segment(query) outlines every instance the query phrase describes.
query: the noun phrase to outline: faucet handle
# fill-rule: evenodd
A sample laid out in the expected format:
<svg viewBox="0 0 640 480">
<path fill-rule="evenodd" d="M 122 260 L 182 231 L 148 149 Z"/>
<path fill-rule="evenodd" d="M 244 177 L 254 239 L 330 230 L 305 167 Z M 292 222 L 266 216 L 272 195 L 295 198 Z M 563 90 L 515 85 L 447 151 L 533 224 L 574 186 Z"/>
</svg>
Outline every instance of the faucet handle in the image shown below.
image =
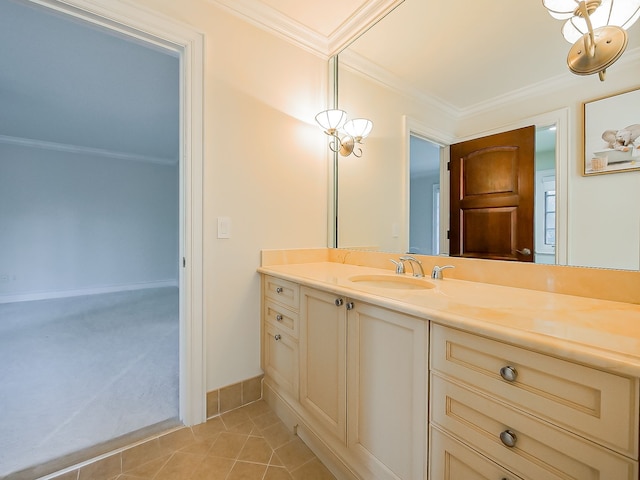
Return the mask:
<svg viewBox="0 0 640 480">
<path fill-rule="evenodd" d="M 421 261 L 414 257 L 409 255 L 407 255 L 400 257 L 401 262 L 402 261 L 410 261 L 409 266 L 410 265 L 412 269 L 412 273 L 414 277 L 424 277 L 424 272 Z M 415 271 L 414 264 L 417 265 L 419 271 L 417 272 Z"/>
<path fill-rule="evenodd" d="M 436 265 L 433 268 L 431 276 L 432 279 L 443 279 L 442 269 L 443 270 L 449 268 L 455 268 L 455 266 L 451 265 L 447 265 L 440 267 Z"/>
<path fill-rule="evenodd" d="M 403 274 L 405 273 L 405 269 L 403 260 L 402 259 L 398 261 L 394 260 L 395 259 L 390 259 L 391 262 L 395 264 L 396 268 L 396 274 Z"/>
</svg>

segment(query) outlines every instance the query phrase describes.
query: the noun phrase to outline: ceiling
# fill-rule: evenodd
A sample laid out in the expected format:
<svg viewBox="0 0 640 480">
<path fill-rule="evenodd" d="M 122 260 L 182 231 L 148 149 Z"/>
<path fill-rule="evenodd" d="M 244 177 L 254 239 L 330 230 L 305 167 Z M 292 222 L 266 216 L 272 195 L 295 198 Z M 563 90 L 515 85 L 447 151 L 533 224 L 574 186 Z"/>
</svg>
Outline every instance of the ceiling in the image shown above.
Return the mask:
<svg viewBox="0 0 640 480">
<path fill-rule="evenodd" d="M 276 33 L 302 47 L 326 57 L 336 54 L 352 41 L 405 0 L 206 0 L 252 23 Z"/>
<path fill-rule="evenodd" d="M 489 1 L 417 0 L 209 0 L 256 24 L 285 36 L 293 42 L 327 56 L 340 52 L 340 64 L 350 66 L 388 84 L 423 97 L 456 115 L 474 114 L 495 102 L 512 100 L 529 92 L 576 81 L 599 82 L 596 74 L 586 78 L 574 75 L 567 69 L 566 56 L 571 46 L 560 34 L 562 23 L 549 15 L 540 0 L 493 0 Z M 639 22 L 630 29 L 628 49 L 618 62 L 640 62 L 640 26 Z M 616 64 L 608 69 L 608 75 L 615 75 Z"/>
<path fill-rule="evenodd" d="M 168 164 L 177 164 L 179 145 L 179 60 L 176 54 L 129 39 L 22 0 L 0 0 L 0 130 L 0 142 L 31 145 L 67 151 L 81 151 L 113 157 L 132 158 Z"/>
</svg>

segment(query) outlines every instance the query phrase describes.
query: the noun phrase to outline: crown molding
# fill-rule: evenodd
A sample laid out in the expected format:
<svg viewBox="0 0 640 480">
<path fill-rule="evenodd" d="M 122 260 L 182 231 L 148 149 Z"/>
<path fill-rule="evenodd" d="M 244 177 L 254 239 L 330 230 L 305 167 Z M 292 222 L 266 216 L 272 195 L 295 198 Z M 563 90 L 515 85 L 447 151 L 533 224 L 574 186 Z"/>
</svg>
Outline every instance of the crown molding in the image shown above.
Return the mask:
<svg viewBox="0 0 640 480">
<path fill-rule="evenodd" d="M 344 22 L 329 36 L 328 41 L 329 49 L 327 53 L 330 57 L 343 50 L 350 44 L 376 24 L 397 7 L 402 4 L 406 0 L 369 0 L 364 6 L 353 14 Z"/>
<path fill-rule="evenodd" d="M 350 70 L 367 77 L 371 80 L 404 95 L 417 99 L 423 103 L 438 109 L 456 119 L 463 119 L 483 114 L 512 103 L 532 97 L 540 96 L 552 91 L 559 90 L 573 86 L 580 78 L 569 71 L 533 84 L 514 90 L 464 108 L 459 108 L 437 96 L 422 91 L 416 88 L 372 62 L 357 55 L 347 50 L 339 55 L 340 67 Z M 625 68 L 637 64 L 640 60 L 640 46 L 625 53 L 623 57 L 617 61 L 615 66 Z"/>
<path fill-rule="evenodd" d="M 176 166 L 178 162 L 176 157 L 175 159 L 141 155 L 102 149 L 38 140 L 9 136 L 5 135 L 0 135 L 0 144 L 5 144 L 68 153 L 87 155 L 123 160 L 150 163 L 166 166 Z"/>
<path fill-rule="evenodd" d="M 297 21 L 268 6 L 259 0 L 208 0 L 209 2 L 242 19 L 253 25 L 276 34 L 291 43 L 324 58 L 329 58 L 344 48 L 405 0 L 370 0 L 361 8 L 352 14 L 343 22 L 328 36 L 319 33 Z"/>
<path fill-rule="evenodd" d="M 402 95 L 418 100 L 422 103 L 439 110 L 453 118 L 457 118 L 460 114 L 460 110 L 451 104 L 436 96 L 424 92 L 412 86 L 407 82 L 392 74 L 387 70 L 364 58 L 350 51 L 346 50 L 338 55 L 339 67 L 347 69 L 367 77 L 372 81 L 397 92 Z"/>
<path fill-rule="evenodd" d="M 328 39 L 298 22 L 257 0 L 207 0 L 211 3 L 259 28 L 269 31 L 298 46 L 317 55 L 325 57 L 328 50 Z"/>
<path fill-rule="evenodd" d="M 459 110 L 461 118 L 479 115 L 484 113 L 527 98 L 545 95 L 550 91 L 554 91 L 569 88 L 572 86 L 578 86 L 580 77 L 567 70 L 565 73 L 546 79 L 540 82 L 528 85 L 522 88 L 511 91 L 493 98 Z M 627 52 L 616 62 L 615 66 L 624 68 L 636 64 L 640 61 L 640 46 Z"/>
</svg>

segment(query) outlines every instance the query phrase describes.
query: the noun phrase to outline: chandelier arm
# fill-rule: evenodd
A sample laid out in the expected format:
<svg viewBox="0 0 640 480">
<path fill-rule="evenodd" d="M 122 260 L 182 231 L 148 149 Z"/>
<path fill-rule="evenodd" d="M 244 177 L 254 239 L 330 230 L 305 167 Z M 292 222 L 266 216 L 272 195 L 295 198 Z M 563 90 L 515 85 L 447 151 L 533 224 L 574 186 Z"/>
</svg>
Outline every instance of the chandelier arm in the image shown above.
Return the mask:
<svg viewBox="0 0 640 480">
<path fill-rule="evenodd" d="M 585 46 L 585 48 L 591 58 L 595 56 L 595 41 L 592 23 L 591 22 L 589 13 L 585 1 L 581 0 L 578 8 L 587 25 L 588 31 L 588 35 L 583 35 Z"/>
</svg>

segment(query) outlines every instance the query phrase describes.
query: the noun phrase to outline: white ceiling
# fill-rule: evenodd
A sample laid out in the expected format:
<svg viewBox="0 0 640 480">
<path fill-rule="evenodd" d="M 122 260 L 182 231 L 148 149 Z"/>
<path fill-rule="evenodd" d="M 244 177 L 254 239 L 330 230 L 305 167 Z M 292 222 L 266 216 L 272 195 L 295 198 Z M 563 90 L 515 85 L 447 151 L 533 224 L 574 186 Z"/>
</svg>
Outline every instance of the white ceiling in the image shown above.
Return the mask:
<svg viewBox="0 0 640 480">
<path fill-rule="evenodd" d="M 11 143 L 32 143 L 58 148 L 96 149 L 158 162 L 175 164 L 178 157 L 179 130 L 179 59 L 172 53 L 143 45 L 62 15 L 22 0 L 0 0 L 0 124 L 0 140 Z"/>
</svg>

